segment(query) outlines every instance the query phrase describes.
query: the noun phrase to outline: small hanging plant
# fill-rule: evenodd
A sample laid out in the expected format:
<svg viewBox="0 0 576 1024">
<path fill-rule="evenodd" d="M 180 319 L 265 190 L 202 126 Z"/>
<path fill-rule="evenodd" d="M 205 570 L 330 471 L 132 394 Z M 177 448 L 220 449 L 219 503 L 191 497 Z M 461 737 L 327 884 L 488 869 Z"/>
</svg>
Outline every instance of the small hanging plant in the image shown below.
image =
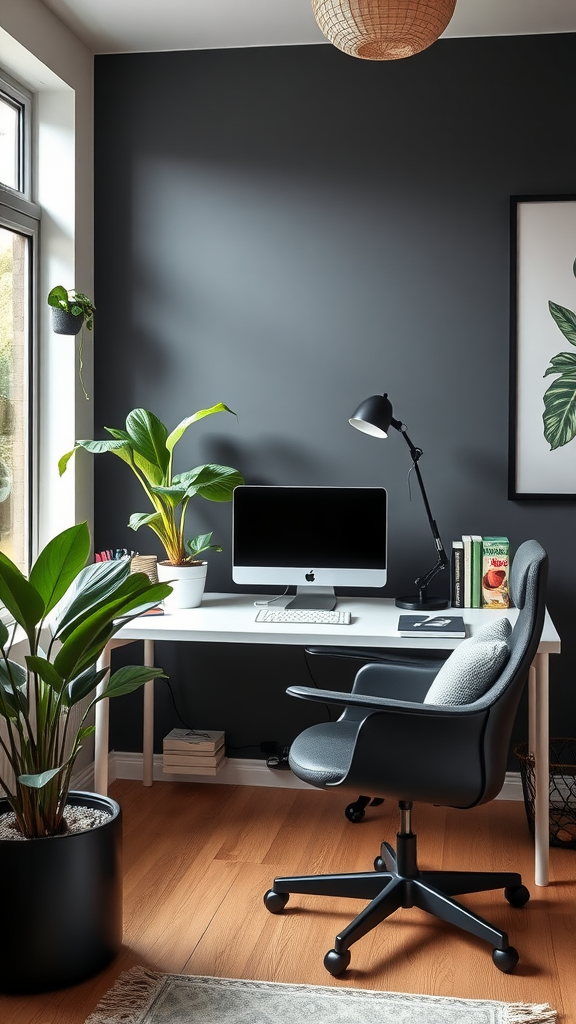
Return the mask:
<svg viewBox="0 0 576 1024">
<path fill-rule="evenodd" d="M 68 290 L 62 286 L 56 286 L 48 293 L 47 302 L 52 308 L 52 326 L 54 333 L 73 336 L 81 333 L 79 349 L 79 378 L 86 400 L 89 397 L 84 384 L 83 373 L 84 328 L 89 331 L 93 331 L 95 307 L 88 296 L 74 289 Z"/>
</svg>

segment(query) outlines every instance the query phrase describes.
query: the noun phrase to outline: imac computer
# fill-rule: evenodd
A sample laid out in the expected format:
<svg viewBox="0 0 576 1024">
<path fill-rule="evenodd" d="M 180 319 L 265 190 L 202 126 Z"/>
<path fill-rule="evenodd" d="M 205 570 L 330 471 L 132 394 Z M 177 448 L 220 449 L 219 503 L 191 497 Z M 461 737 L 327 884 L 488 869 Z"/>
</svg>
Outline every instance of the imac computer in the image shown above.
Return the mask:
<svg viewBox="0 0 576 1024">
<path fill-rule="evenodd" d="M 334 587 L 357 588 L 384 587 L 387 579 L 387 491 L 381 487 L 282 486 L 240 485 L 233 492 L 232 580 L 238 584 L 264 586 L 297 586 L 296 595 L 286 607 L 313 609 L 334 609 L 336 602 Z"/>
</svg>

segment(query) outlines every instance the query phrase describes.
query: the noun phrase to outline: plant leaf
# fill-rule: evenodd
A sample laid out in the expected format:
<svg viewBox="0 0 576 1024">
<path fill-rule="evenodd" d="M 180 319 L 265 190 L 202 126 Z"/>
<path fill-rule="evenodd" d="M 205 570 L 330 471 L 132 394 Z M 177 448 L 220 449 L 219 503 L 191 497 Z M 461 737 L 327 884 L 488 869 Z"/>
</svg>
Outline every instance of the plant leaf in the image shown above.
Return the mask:
<svg viewBox="0 0 576 1024">
<path fill-rule="evenodd" d="M 70 459 L 79 448 L 83 448 L 92 454 L 99 454 L 105 452 L 111 452 L 122 456 L 126 462 L 130 460 L 123 456 L 123 452 L 130 447 L 126 441 L 114 439 L 109 441 L 107 440 L 94 441 L 90 440 L 78 440 L 72 450 L 61 457 L 58 463 L 59 475 L 62 476 L 66 469 Z"/>
<path fill-rule="evenodd" d="M 50 306 L 67 309 L 68 307 L 68 291 L 62 286 L 54 286 L 49 293 L 47 297 L 47 301 Z"/>
<path fill-rule="evenodd" d="M 68 707 L 72 707 L 90 694 L 95 691 L 100 682 L 107 676 L 108 668 L 98 670 L 92 665 L 72 680 L 66 688 L 64 696 L 64 704 Z"/>
<path fill-rule="evenodd" d="M 0 551 L 0 600 L 6 607 L 17 623 L 23 627 L 29 639 L 32 640 L 35 628 L 42 618 L 44 611 L 44 602 L 40 594 L 33 585 L 23 575 L 17 567 L 4 553 Z"/>
<path fill-rule="evenodd" d="M 209 500 L 220 502 L 227 502 L 231 500 L 234 489 L 244 482 L 241 474 L 236 470 L 229 467 L 212 464 L 207 464 L 196 468 L 189 473 L 184 473 L 174 478 L 174 482 L 180 485 L 187 485 L 186 496 L 190 497 L 197 494 Z"/>
<path fill-rule="evenodd" d="M 125 666 L 114 672 L 103 692 L 97 699 L 110 698 L 126 694 L 132 692 L 150 680 L 161 677 L 166 678 L 163 669 L 146 666 Z"/>
<path fill-rule="evenodd" d="M 133 530 L 136 531 L 143 525 L 150 525 L 153 523 L 162 523 L 162 516 L 158 511 L 153 513 L 133 513 L 130 517 L 129 521 L 127 525 Z"/>
<path fill-rule="evenodd" d="M 61 601 L 55 609 L 51 619 L 53 635 L 65 639 L 80 620 L 84 618 L 109 599 L 128 576 L 130 572 L 130 559 L 126 558 L 91 564 L 87 566 L 78 573 Z"/>
<path fill-rule="evenodd" d="M 552 374 L 563 373 L 570 375 L 576 371 L 576 353 L 568 352 L 562 352 L 551 359 L 551 364 L 544 373 L 544 377 Z"/>
<path fill-rule="evenodd" d="M 144 573 L 133 573 L 117 589 L 113 596 L 85 618 L 81 620 L 66 638 L 54 661 L 55 668 L 65 679 L 78 674 L 88 665 L 86 660 L 88 651 L 93 656 L 93 646 L 96 638 L 112 629 L 113 633 L 122 627 L 122 622 L 113 622 L 129 614 L 135 609 L 147 605 L 151 607 L 157 604 L 173 591 L 167 584 L 151 584 L 149 579 Z M 101 650 L 96 652 L 97 658 Z"/>
<path fill-rule="evenodd" d="M 221 546 L 211 544 L 212 532 L 201 535 L 198 535 L 186 541 L 186 549 L 190 555 L 194 558 L 199 554 L 206 550 L 222 551 L 223 550 Z"/>
<path fill-rule="evenodd" d="M 548 304 L 550 313 L 565 337 L 572 345 L 576 345 L 576 315 L 572 310 L 550 301 Z"/>
<path fill-rule="evenodd" d="M 20 775 L 17 780 L 20 784 L 33 789 L 40 789 L 45 786 L 63 770 L 64 766 L 60 766 L 37 774 Z"/>
<path fill-rule="evenodd" d="M 26 655 L 25 660 L 30 671 L 39 675 L 42 680 L 58 694 L 61 692 L 63 685 L 63 680 L 52 664 L 48 659 L 37 656 Z"/>
<path fill-rule="evenodd" d="M 170 434 L 167 438 L 165 444 L 169 452 L 173 451 L 175 445 L 190 425 L 210 415 L 221 412 L 226 412 L 237 415 L 223 403 L 221 402 L 207 409 L 202 409 L 181 421 L 175 429 Z"/>
<path fill-rule="evenodd" d="M 576 373 L 569 374 L 563 374 L 551 384 L 544 395 L 545 410 L 543 415 L 544 435 L 552 450 L 556 449 L 566 444 L 576 436 Z"/>
<path fill-rule="evenodd" d="M 149 461 L 140 454 L 134 447 L 133 440 L 129 434 L 124 430 L 106 427 L 104 428 L 115 438 L 119 440 L 125 440 L 127 443 L 126 449 L 115 452 L 115 454 L 120 454 L 124 461 L 128 463 L 134 472 L 134 463 L 149 483 L 161 484 L 164 478 L 164 472 L 159 466 Z"/>
<path fill-rule="evenodd" d="M 30 572 L 29 579 L 43 598 L 45 606 L 45 614 L 51 610 L 63 596 L 74 579 L 85 565 L 90 549 L 90 537 L 87 523 L 84 522 L 68 529 L 53 538 L 40 553 Z"/>
<path fill-rule="evenodd" d="M 0 648 L 4 648 L 9 637 L 9 632 L 7 627 L 4 622 L 0 618 Z"/>
<path fill-rule="evenodd" d="M 126 429 L 132 441 L 135 451 L 151 464 L 160 468 L 164 476 L 168 468 L 170 460 L 170 454 L 166 446 L 167 430 L 161 420 L 149 411 L 138 407 L 129 413 L 126 420 Z"/>
<path fill-rule="evenodd" d="M 186 495 L 186 488 L 173 484 L 170 486 L 152 486 L 151 488 L 152 492 L 164 498 L 171 508 L 176 508 Z"/>
<path fill-rule="evenodd" d="M 26 669 L 21 665 L 11 660 L 0 661 L 0 703 L 6 706 L 7 711 L 0 709 L 0 713 L 6 717 L 15 718 L 20 713 L 26 716 L 29 710 L 29 705 L 27 693 L 27 683 L 28 679 Z"/>
</svg>

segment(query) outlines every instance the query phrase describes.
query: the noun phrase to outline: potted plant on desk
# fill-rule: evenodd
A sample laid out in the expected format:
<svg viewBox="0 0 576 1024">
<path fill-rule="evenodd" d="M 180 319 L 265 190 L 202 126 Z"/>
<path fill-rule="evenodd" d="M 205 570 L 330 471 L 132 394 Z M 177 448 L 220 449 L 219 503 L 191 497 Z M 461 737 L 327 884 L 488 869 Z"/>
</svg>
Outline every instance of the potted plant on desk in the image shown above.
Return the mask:
<svg viewBox="0 0 576 1024">
<path fill-rule="evenodd" d="M 130 692 L 163 673 L 159 668 L 128 666 L 114 672 L 99 694 L 107 672 L 96 665 L 110 639 L 126 621 L 163 599 L 171 589 L 167 584 L 152 584 L 146 574 L 130 574 L 129 559 L 85 565 L 91 547 L 88 527 L 85 523 L 69 528 L 49 542 L 37 558 L 27 579 L 7 556 L 0 552 L 0 601 L 13 624 L 0 623 L 0 783 L 5 795 L 0 804 L 0 871 L 3 879 L 2 908 L 4 925 L 0 931 L 0 992 L 28 992 L 62 987 L 98 972 L 119 950 L 122 934 L 121 816 L 117 802 L 94 793 L 70 792 L 72 771 L 84 740 L 95 731 L 88 719 L 96 701 Z"/>
<path fill-rule="evenodd" d="M 212 543 L 212 532 L 185 539 L 185 519 L 190 499 L 197 495 L 212 501 L 226 502 L 231 500 L 234 488 L 244 481 L 236 469 L 215 464 L 204 464 L 176 475 L 173 471 L 174 448 L 189 426 L 208 416 L 222 412 L 233 413 L 225 404 L 219 403 L 210 408 L 201 410 L 185 418 L 170 433 L 162 421 L 152 413 L 142 408 L 133 409 L 127 416 L 125 429 L 106 428 L 112 440 L 77 440 L 74 448 L 59 460 L 59 471 L 62 476 L 71 457 L 79 447 L 95 454 L 111 452 L 126 462 L 140 483 L 152 507 L 152 511 L 132 513 L 128 524 L 134 531 L 147 524 L 158 537 L 166 551 L 166 560 L 158 563 L 158 577 L 173 584 L 173 592 L 165 603 L 170 608 L 190 608 L 200 605 L 204 589 L 208 562 L 197 557 L 206 550 L 222 551 L 221 547 Z"/>
</svg>

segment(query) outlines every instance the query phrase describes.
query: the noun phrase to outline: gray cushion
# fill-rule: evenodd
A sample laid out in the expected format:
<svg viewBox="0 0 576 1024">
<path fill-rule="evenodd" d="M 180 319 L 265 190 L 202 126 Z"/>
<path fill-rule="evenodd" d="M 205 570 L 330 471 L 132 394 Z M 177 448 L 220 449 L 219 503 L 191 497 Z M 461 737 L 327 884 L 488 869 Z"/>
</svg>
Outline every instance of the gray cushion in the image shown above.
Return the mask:
<svg viewBox="0 0 576 1024">
<path fill-rule="evenodd" d="M 512 631 L 512 627 L 509 619 L 505 616 L 500 616 L 492 621 L 483 626 L 469 639 L 473 642 L 481 642 L 499 640 L 503 640 L 507 641 Z"/>
<path fill-rule="evenodd" d="M 438 705 L 459 705 L 472 703 L 484 695 L 498 677 L 509 656 L 510 651 L 506 638 L 510 635 L 511 627 L 508 618 L 501 618 L 483 627 L 476 635 L 465 640 L 453 651 L 436 676 L 424 699 L 424 703 Z"/>
</svg>

